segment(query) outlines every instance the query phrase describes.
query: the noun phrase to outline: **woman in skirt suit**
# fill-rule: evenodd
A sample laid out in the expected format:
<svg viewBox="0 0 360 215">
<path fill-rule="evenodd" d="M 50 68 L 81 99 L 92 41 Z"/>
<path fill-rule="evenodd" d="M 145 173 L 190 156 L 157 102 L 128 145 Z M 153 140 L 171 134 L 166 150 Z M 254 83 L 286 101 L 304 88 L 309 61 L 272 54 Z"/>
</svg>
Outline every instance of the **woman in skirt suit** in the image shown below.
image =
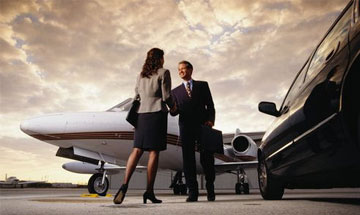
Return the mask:
<svg viewBox="0 0 360 215">
<path fill-rule="evenodd" d="M 160 151 L 166 150 L 167 121 L 168 107 L 175 108 L 175 106 L 171 97 L 171 78 L 169 70 L 163 68 L 164 60 L 164 54 L 163 50 L 157 48 L 153 48 L 148 51 L 146 59 L 141 72 L 137 78 L 135 90 L 135 99 L 140 99 L 140 106 L 138 111 L 139 115 L 134 137 L 134 147 L 127 161 L 126 170 L 124 180 L 122 185 L 114 198 L 114 204 L 121 204 L 124 199 L 130 179 L 144 151 L 149 151 L 149 156 L 147 168 L 147 186 L 146 191 L 143 196 L 143 201 L 145 204 L 148 198 L 153 203 L 159 203 L 163 202 L 155 197 L 153 188 L 158 166 L 159 154 Z"/>
</svg>

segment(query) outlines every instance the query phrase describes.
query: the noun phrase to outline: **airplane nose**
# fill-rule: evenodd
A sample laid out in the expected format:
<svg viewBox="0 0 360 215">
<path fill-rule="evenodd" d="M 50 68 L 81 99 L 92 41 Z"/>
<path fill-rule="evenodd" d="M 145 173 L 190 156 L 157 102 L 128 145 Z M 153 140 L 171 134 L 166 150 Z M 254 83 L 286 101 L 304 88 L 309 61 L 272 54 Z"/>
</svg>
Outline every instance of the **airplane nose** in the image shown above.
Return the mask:
<svg viewBox="0 0 360 215">
<path fill-rule="evenodd" d="M 30 124 L 29 120 L 25 120 L 21 122 L 20 127 L 20 128 L 24 133 L 28 134 L 32 132 L 31 129 L 31 122 Z"/>
<path fill-rule="evenodd" d="M 29 135 L 38 134 L 43 134 L 62 133 L 64 130 L 66 120 L 62 118 L 62 114 L 46 114 L 48 115 L 35 116 L 31 118 L 25 120 L 20 123 L 20 129 L 25 133 Z"/>
<path fill-rule="evenodd" d="M 27 119 L 21 122 L 20 127 L 21 130 L 25 133 L 29 135 L 35 134 L 42 133 L 41 131 L 43 126 L 41 126 L 41 121 L 39 121 L 40 117 L 32 117 L 34 118 Z"/>
</svg>

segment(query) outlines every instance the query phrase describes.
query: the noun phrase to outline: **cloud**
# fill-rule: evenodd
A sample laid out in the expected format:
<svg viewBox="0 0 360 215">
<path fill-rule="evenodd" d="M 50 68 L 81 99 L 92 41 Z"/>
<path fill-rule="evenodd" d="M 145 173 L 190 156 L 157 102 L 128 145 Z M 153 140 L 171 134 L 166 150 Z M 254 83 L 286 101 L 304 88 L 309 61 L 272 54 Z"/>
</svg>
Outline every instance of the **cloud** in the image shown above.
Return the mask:
<svg viewBox="0 0 360 215">
<path fill-rule="evenodd" d="M 165 47 L 166 66 L 172 70 L 174 87 L 181 80 L 176 76 L 177 62 L 183 59 L 192 61 L 196 69 L 195 78 L 208 80 L 214 87 L 215 100 L 227 91 L 230 99 L 243 94 L 273 99 L 280 103 L 279 93 L 285 94 L 285 89 L 320 38 L 335 17 L 334 11 L 339 11 L 344 4 L 340 1 L 330 2 L 324 1 L 321 9 L 318 3 L 312 4 L 308 1 L 285 2 L 281 1 L 229 1 L 225 2 L 212 0 L 210 1 L 157 1 L 147 2 L 137 1 L 112 3 L 108 2 L 87 1 L 83 3 L 76 1 L 63 1 L 14 2 L 3 1 L 4 8 L 3 19 L 7 21 L 1 24 L 1 43 L 4 51 L 1 57 L 2 76 L 2 108 L 7 113 L 18 111 L 17 106 L 23 110 L 38 109 L 32 112 L 95 110 L 102 110 L 133 94 L 134 79 L 140 70 L 147 50 L 153 46 Z M 229 81 L 234 83 L 234 94 L 225 87 L 217 89 L 216 86 L 221 86 Z M 279 73 L 285 74 L 282 80 L 272 79 Z M 258 80 L 266 75 L 268 80 L 258 85 Z M 316 10 L 316 15 L 309 15 Z M 243 84 L 241 89 L 236 88 Z"/>
<path fill-rule="evenodd" d="M 210 3 L 204 0 L 202 1 L 198 1 L 184 0 L 179 2 L 178 7 L 179 9 L 183 14 L 187 24 L 192 28 L 201 30 L 212 35 L 221 33 L 223 29 L 220 23 L 217 19 L 211 6 Z"/>
<path fill-rule="evenodd" d="M 12 1 L 0 1 L 0 19 L 2 23 L 7 23 L 14 19 L 17 16 L 22 13 L 26 13 L 30 11 L 36 11 L 38 8 L 36 4 L 32 1 L 22 0 L 14 0 Z"/>
</svg>

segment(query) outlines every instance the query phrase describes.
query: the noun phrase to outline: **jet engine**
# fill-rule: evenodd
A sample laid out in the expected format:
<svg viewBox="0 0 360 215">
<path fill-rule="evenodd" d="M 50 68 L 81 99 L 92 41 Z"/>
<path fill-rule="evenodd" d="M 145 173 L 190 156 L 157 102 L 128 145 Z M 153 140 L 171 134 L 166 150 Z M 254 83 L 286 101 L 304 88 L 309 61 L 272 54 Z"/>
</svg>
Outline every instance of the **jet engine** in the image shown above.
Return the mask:
<svg viewBox="0 0 360 215">
<path fill-rule="evenodd" d="M 257 157 L 257 152 L 258 148 L 255 142 L 249 137 L 245 135 L 236 135 L 231 142 L 232 147 L 234 154 L 242 160 L 248 161 L 253 160 L 255 160 Z"/>
</svg>

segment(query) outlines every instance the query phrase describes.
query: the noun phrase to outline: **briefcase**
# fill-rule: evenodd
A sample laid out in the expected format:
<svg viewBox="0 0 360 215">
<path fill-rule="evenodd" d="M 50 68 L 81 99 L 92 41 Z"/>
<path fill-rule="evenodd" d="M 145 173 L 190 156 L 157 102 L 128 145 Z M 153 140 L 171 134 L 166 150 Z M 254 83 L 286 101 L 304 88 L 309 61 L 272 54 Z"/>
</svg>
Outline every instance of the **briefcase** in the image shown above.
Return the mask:
<svg viewBox="0 0 360 215">
<path fill-rule="evenodd" d="M 127 115 L 126 120 L 132 125 L 136 128 L 137 126 L 138 114 L 138 110 L 140 105 L 140 101 L 138 100 L 134 100 L 130 109 Z"/>
<path fill-rule="evenodd" d="M 222 131 L 210 128 L 209 126 L 202 125 L 201 128 L 201 133 L 200 144 L 203 150 L 214 153 L 224 154 L 223 142 Z"/>
</svg>

